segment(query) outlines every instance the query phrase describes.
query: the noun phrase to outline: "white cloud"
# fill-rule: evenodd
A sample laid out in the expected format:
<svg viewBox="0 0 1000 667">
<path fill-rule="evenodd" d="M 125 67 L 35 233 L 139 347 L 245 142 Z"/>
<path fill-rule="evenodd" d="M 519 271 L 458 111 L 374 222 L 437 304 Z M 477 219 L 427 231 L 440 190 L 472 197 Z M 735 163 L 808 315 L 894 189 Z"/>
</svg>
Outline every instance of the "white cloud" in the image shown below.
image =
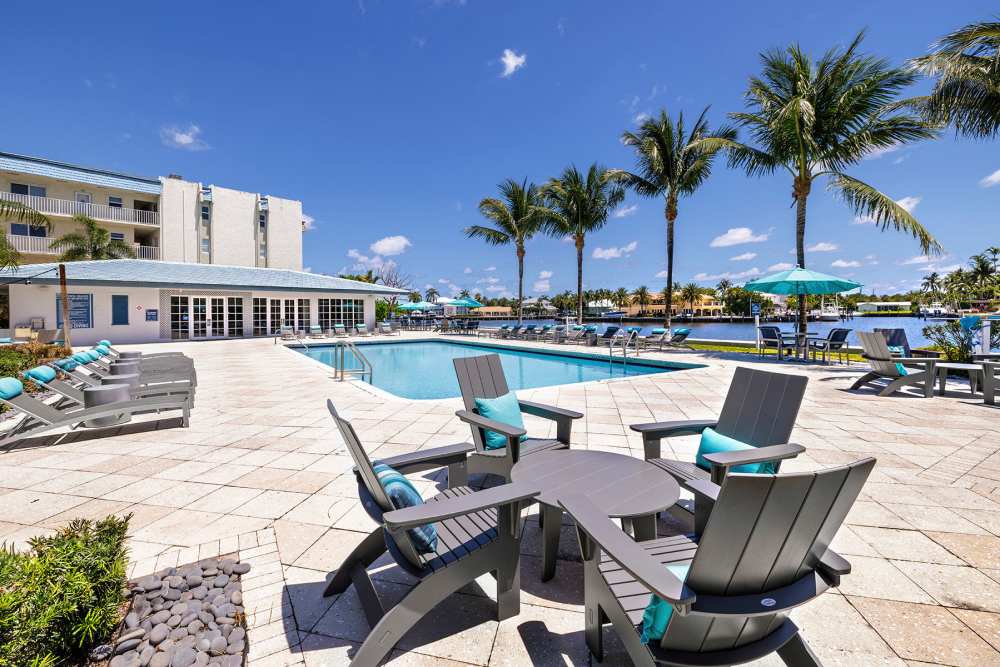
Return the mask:
<svg viewBox="0 0 1000 667">
<path fill-rule="evenodd" d="M 193 151 L 208 150 L 210 147 L 205 141 L 200 138 L 201 132 L 200 127 L 194 124 L 190 124 L 185 130 L 175 125 L 161 127 L 160 132 L 161 142 L 166 146 L 179 149 Z"/>
<path fill-rule="evenodd" d="M 1000 168 L 998 170 L 980 180 L 979 185 L 983 187 L 992 187 L 1000 184 Z"/>
<path fill-rule="evenodd" d="M 807 252 L 829 252 L 836 251 L 839 247 L 838 245 L 833 243 L 827 242 L 821 242 L 808 246 L 806 249 Z"/>
<path fill-rule="evenodd" d="M 633 215 L 637 212 L 638 208 L 638 204 L 633 204 L 633 205 L 624 207 L 617 210 L 613 214 L 615 218 L 624 218 Z"/>
<path fill-rule="evenodd" d="M 752 260 L 757 257 L 757 253 L 753 252 L 747 252 L 730 258 L 730 261 L 748 261 Z"/>
<path fill-rule="evenodd" d="M 363 255 L 356 249 L 349 249 L 347 255 L 351 259 L 355 260 L 352 270 L 356 271 L 377 270 L 384 268 L 390 268 L 396 266 L 395 262 L 391 260 L 386 260 L 382 257 L 378 255 L 370 256 Z"/>
<path fill-rule="evenodd" d="M 500 76 L 506 78 L 512 76 L 514 72 L 526 65 L 526 52 L 519 55 L 510 49 L 504 49 L 501 59 L 504 69 Z"/>
<path fill-rule="evenodd" d="M 853 268 L 861 266 L 861 262 L 855 260 L 851 260 L 837 259 L 831 263 L 831 267 L 840 268 Z"/>
<path fill-rule="evenodd" d="M 761 275 L 761 271 L 756 267 L 740 272 L 724 272 L 716 274 L 710 274 L 702 272 L 695 275 L 693 279 L 699 282 L 716 281 L 726 279 L 733 281 L 743 280 Z"/>
<path fill-rule="evenodd" d="M 484 277 L 486 278 L 481 278 L 476 281 L 477 284 L 487 284 L 492 285 L 500 282 L 500 279 L 495 277 Z"/>
<path fill-rule="evenodd" d="M 562 36 L 565 34 L 566 24 L 566 20 L 564 17 L 560 17 L 557 21 L 556 25 L 556 29 L 559 35 Z"/>
<path fill-rule="evenodd" d="M 902 148 L 902 144 L 895 144 L 887 147 L 874 149 L 870 151 L 865 155 L 864 159 L 868 160 L 873 159 L 878 159 L 887 154 L 895 152 Z"/>
<path fill-rule="evenodd" d="M 554 275 L 552 271 L 546 270 L 542 270 L 544 271 L 539 272 L 538 278 L 541 279 L 549 279 Z"/>
<path fill-rule="evenodd" d="M 394 256 L 402 254 L 412 244 L 407 237 L 400 235 L 395 235 L 382 238 L 371 244 L 370 250 L 377 255 L 390 256 Z"/>
<path fill-rule="evenodd" d="M 506 292 L 508 291 L 506 287 L 501 285 L 493 285 L 486 287 L 486 291 L 494 293 L 502 292 Z"/>
<path fill-rule="evenodd" d="M 542 293 L 547 292 L 551 290 L 551 284 L 549 280 L 536 280 L 533 284 L 533 291 L 536 293 Z"/>
<path fill-rule="evenodd" d="M 909 258 L 898 263 L 904 265 L 923 265 L 931 263 L 935 259 L 927 255 L 922 255 Z"/>
<path fill-rule="evenodd" d="M 437 282 L 440 284 L 448 284 L 452 281 L 446 278 L 439 278 Z"/>
<path fill-rule="evenodd" d="M 303 231 L 309 231 L 315 228 L 315 218 L 312 216 L 303 213 L 302 227 Z"/>
<path fill-rule="evenodd" d="M 725 247 L 743 244 L 763 242 L 768 240 L 769 233 L 754 234 L 751 228 L 745 227 L 729 228 L 725 234 L 716 237 L 710 242 L 710 247 Z"/>
<path fill-rule="evenodd" d="M 427 43 L 426 37 L 422 36 L 412 36 L 411 41 L 414 46 L 421 49 L 425 47 Z"/>
<path fill-rule="evenodd" d="M 894 202 L 906 211 L 912 213 L 923 198 L 919 196 L 906 196 Z M 865 216 L 856 216 L 853 222 L 855 224 L 875 224 L 875 219 L 873 216 L 867 215 Z"/>
<path fill-rule="evenodd" d="M 655 274 L 656 279 L 657 278 L 665 279 L 669 276 L 666 270 L 661 270 Z"/>
<path fill-rule="evenodd" d="M 473 271 L 471 267 L 465 267 L 463 271 L 464 274 L 469 274 L 473 273 Z"/>
<path fill-rule="evenodd" d="M 566 234 L 559 240 L 563 243 L 573 243 L 575 239 L 572 235 Z"/>
<path fill-rule="evenodd" d="M 647 112 L 644 111 L 637 114 L 633 117 L 633 121 L 636 125 L 640 125 L 652 116 Z"/>
<path fill-rule="evenodd" d="M 606 248 L 596 247 L 591 255 L 595 259 L 602 259 L 607 260 L 630 256 L 637 248 L 637 241 L 632 241 L 624 246 L 618 247 L 612 247 Z"/>
<path fill-rule="evenodd" d="M 489 266 L 484 269 L 484 272 L 491 272 L 496 271 L 497 266 Z"/>
<path fill-rule="evenodd" d="M 784 271 L 793 269 L 794 265 L 790 263 L 786 262 L 781 262 L 770 265 L 767 270 L 773 272 Z"/>
</svg>

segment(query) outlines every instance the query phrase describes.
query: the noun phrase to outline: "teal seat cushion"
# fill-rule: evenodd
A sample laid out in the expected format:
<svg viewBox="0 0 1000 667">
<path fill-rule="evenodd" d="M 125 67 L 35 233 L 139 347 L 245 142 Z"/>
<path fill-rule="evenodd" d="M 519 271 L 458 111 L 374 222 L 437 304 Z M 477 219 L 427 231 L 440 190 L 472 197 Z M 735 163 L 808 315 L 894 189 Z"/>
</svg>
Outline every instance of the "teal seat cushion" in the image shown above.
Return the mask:
<svg viewBox="0 0 1000 667">
<path fill-rule="evenodd" d="M 643 614 L 641 641 L 645 645 L 653 641 L 657 642 L 661 640 L 666 631 L 673 613 L 673 606 L 667 601 L 653 594 Z M 681 581 L 685 581 L 687 575 L 690 568 L 690 563 L 667 565 L 667 569 Z"/>
<path fill-rule="evenodd" d="M 690 334 L 691 329 L 687 328 L 679 328 L 673 330 L 673 334 L 676 335 L 686 335 Z"/>
<path fill-rule="evenodd" d="M 23 392 L 23 385 L 18 379 L 11 377 L 5 377 L 0 380 L 0 399 L 9 400 L 15 398 Z"/>
<path fill-rule="evenodd" d="M 406 477 L 387 464 L 380 462 L 375 462 L 372 466 L 380 484 L 391 502 L 396 509 L 400 509 L 422 505 L 424 501 L 418 491 Z M 437 546 L 437 535 L 435 527 L 432 523 L 412 528 L 407 531 L 418 553 L 434 553 Z"/>
<path fill-rule="evenodd" d="M 101 358 L 99 354 L 93 350 L 88 350 L 81 353 L 87 356 L 91 361 L 95 361 Z"/>
<path fill-rule="evenodd" d="M 55 379 L 56 377 L 56 371 L 52 368 L 48 366 L 38 366 L 28 370 L 23 375 L 41 384 L 45 384 Z"/>
<path fill-rule="evenodd" d="M 494 399 L 475 398 L 476 412 L 486 418 L 523 429 L 524 424 L 517 397 L 512 391 Z M 508 443 L 508 438 L 499 432 L 489 430 L 485 430 L 485 439 L 484 446 L 488 449 L 500 449 L 506 447 Z M 526 435 L 522 435 L 520 441 L 526 440 Z"/>
<path fill-rule="evenodd" d="M 655 328 L 651 330 L 651 335 L 661 335 L 665 333 L 665 328 Z"/>
<path fill-rule="evenodd" d="M 697 452 L 696 465 L 705 470 L 711 471 L 711 465 L 704 457 L 705 455 L 726 452 L 752 450 L 754 446 L 729 437 L 719 433 L 711 428 L 706 428 L 702 433 L 701 440 Z M 775 474 L 777 470 L 775 463 L 770 461 L 758 463 L 740 465 L 729 468 L 730 472 L 760 474 Z"/>
<path fill-rule="evenodd" d="M 82 352 L 74 353 L 71 358 L 79 364 L 87 364 L 92 361 L 89 356 Z"/>
<path fill-rule="evenodd" d="M 98 341 L 98 345 L 106 346 L 108 347 L 112 346 L 110 341 L 106 339 L 101 339 L 103 340 Z"/>
<path fill-rule="evenodd" d="M 905 353 L 905 349 L 901 346 L 891 346 L 887 346 L 891 354 L 896 355 L 902 355 Z M 907 376 L 907 371 L 905 367 L 902 363 L 896 363 L 895 365 L 897 372 L 902 376 Z"/>
<path fill-rule="evenodd" d="M 95 352 L 101 356 L 110 356 L 110 349 L 105 346 L 99 345 L 94 348 Z"/>
<path fill-rule="evenodd" d="M 69 371 L 73 370 L 79 366 L 79 363 L 71 357 L 65 357 L 67 358 L 60 359 L 55 362 L 55 364 L 65 371 Z"/>
</svg>

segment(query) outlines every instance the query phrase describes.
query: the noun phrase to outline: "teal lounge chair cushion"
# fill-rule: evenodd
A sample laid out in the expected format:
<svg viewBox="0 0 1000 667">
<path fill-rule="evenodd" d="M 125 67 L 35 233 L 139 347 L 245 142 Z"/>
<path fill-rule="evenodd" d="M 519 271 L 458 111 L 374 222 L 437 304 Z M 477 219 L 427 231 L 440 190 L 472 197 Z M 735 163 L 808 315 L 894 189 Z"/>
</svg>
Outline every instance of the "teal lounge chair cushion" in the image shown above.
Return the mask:
<svg viewBox="0 0 1000 667">
<path fill-rule="evenodd" d="M 82 352 L 74 353 L 71 358 L 79 364 L 85 364 L 89 363 L 93 360 L 89 356 Z"/>
<path fill-rule="evenodd" d="M 903 346 L 887 346 L 891 354 L 898 355 L 903 355 L 905 352 Z M 896 363 L 895 366 L 898 373 L 902 376 L 907 376 L 907 371 L 902 363 Z"/>
<path fill-rule="evenodd" d="M 679 328 L 673 330 L 673 334 L 676 335 L 685 335 L 690 334 L 691 329 L 687 328 Z"/>
<path fill-rule="evenodd" d="M 375 462 L 373 468 L 383 489 L 395 508 L 400 509 L 422 505 L 424 501 L 418 491 L 406 477 L 391 467 L 381 462 Z M 436 550 L 437 542 L 436 528 L 432 523 L 408 529 L 408 533 L 418 553 L 432 553 Z"/>
<path fill-rule="evenodd" d="M 101 339 L 103 340 L 98 341 L 98 345 L 106 346 L 108 347 L 112 346 L 110 341 L 106 339 Z"/>
<path fill-rule="evenodd" d="M 95 352 L 101 356 L 110 356 L 110 349 L 105 346 L 99 345 L 94 348 Z"/>
<path fill-rule="evenodd" d="M 96 351 L 92 350 L 88 350 L 81 353 L 85 355 L 92 361 L 96 361 L 101 357 Z"/>
<path fill-rule="evenodd" d="M 67 357 L 56 361 L 55 364 L 60 368 L 64 370 L 69 371 L 73 370 L 79 366 L 79 363 L 71 357 Z"/>
<path fill-rule="evenodd" d="M 655 328 L 651 330 L 651 335 L 661 335 L 665 333 L 665 328 Z"/>
<path fill-rule="evenodd" d="M 1 379 L 0 380 L 0 398 L 7 400 L 13 399 L 23 392 L 23 384 L 15 378 L 11 377 L 6 377 Z"/>
<path fill-rule="evenodd" d="M 475 398 L 476 412 L 486 418 L 523 429 L 524 424 L 517 397 L 512 391 L 504 395 L 493 399 Z M 508 443 L 508 438 L 500 433 L 493 431 L 485 430 L 485 449 L 500 449 L 506 447 Z M 526 440 L 526 435 L 522 435 L 520 441 Z"/>
<path fill-rule="evenodd" d="M 650 595 L 650 600 L 643 614 L 641 640 L 643 644 L 660 641 L 665 633 L 673 613 L 673 606 L 667 601 L 655 595 Z M 667 565 L 667 569 L 681 581 L 685 581 L 690 567 L 690 563 Z"/>
<path fill-rule="evenodd" d="M 40 384 L 45 384 L 55 379 L 56 377 L 56 371 L 52 368 L 48 366 L 38 366 L 25 371 L 24 375 Z"/>
<path fill-rule="evenodd" d="M 705 470 L 711 470 L 711 464 L 703 457 L 708 454 L 755 449 L 753 445 L 747 444 L 719 433 L 711 428 L 706 428 L 702 434 L 696 457 L 696 465 Z M 775 464 L 769 461 L 759 463 L 739 465 L 728 469 L 732 472 L 759 474 L 773 474 L 777 472 Z"/>
</svg>

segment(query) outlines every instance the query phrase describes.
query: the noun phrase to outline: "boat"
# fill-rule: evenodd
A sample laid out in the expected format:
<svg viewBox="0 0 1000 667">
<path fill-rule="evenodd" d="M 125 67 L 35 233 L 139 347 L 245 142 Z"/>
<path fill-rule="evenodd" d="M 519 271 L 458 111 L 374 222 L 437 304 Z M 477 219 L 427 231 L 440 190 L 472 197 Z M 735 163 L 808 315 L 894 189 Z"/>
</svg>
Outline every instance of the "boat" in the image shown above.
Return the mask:
<svg viewBox="0 0 1000 667">
<path fill-rule="evenodd" d="M 826 304 L 824 296 L 819 309 L 810 310 L 809 319 L 815 321 L 836 322 L 842 319 L 839 306 L 836 302 L 832 304 Z"/>
</svg>

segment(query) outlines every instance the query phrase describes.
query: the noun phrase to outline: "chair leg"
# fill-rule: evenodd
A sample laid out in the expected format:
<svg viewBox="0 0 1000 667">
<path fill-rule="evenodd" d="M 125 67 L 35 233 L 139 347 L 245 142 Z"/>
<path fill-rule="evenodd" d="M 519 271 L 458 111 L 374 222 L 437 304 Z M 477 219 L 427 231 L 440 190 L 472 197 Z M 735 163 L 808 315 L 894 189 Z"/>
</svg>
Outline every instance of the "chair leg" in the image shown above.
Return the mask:
<svg viewBox="0 0 1000 667">
<path fill-rule="evenodd" d="M 562 509 L 545 505 L 541 505 L 541 511 L 545 516 L 542 528 L 542 574 L 541 578 L 543 582 L 551 580 L 555 576 L 556 563 L 562 520 Z"/>
<path fill-rule="evenodd" d="M 593 598 L 597 596 L 589 596 L 585 595 L 585 640 L 590 653 L 599 662 L 603 662 L 604 658 L 603 643 L 603 621 L 604 614 L 600 607 Z"/>
<path fill-rule="evenodd" d="M 373 531 L 359 544 L 355 548 L 338 569 L 324 591 L 323 596 L 326 597 L 344 592 L 353 582 L 352 571 L 359 568 L 363 571 L 373 562 L 379 558 L 387 550 L 384 538 L 383 529 L 380 527 Z"/>
<path fill-rule="evenodd" d="M 501 566 L 497 571 L 497 604 L 498 622 L 518 615 L 520 611 L 520 584 L 519 545 L 516 540 L 510 540 L 510 547 L 508 555 Z"/>
<path fill-rule="evenodd" d="M 852 385 L 850 389 L 854 390 L 858 389 L 881 376 L 873 372 L 869 372 L 864 375 L 860 378 Z"/>
<path fill-rule="evenodd" d="M 800 633 L 796 633 L 790 640 L 777 650 L 778 655 L 785 664 L 789 667 L 822 667 L 818 658 L 812 651 L 802 637 Z"/>
</svg>

